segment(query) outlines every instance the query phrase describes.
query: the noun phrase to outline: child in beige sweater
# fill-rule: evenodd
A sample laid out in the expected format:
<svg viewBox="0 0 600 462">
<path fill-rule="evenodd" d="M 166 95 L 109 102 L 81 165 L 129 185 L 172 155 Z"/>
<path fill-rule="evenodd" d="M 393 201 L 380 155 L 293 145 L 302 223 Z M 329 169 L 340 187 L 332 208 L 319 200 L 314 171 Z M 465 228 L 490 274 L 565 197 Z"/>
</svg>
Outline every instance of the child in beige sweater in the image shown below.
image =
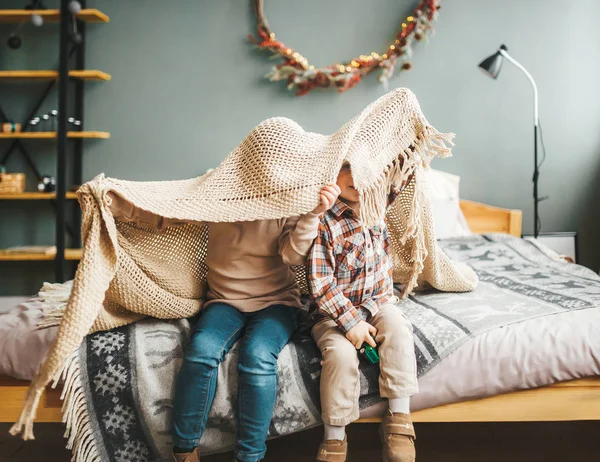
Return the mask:
<svg viewBox="0 0 600 462">
<path fill-rule="evenodd" d="M 317 233 L 320 215 L 334 204 L 340 189 L 334 184 L 322 189 L 321 204 L 310 213 L 303 216 L 274 220 L 228 223 L 210 223 L 207 259 L 208 272 L 207 279 L 209 287 L 206 304 L 203 308 L 185 353 L 182 367 L 177 380 L 173 413 L 174 462 L 198 462 L 199 458 L 197 446 L 205 428 L 217 384 L 217 368 L 236 340 L 240 340 L 238 375 L 238 433 L 234 456 L 241 462 L 259 462 L 266 454 L 266 441 L 277 392 L 277 361 L 280 351 L 287 343 L 297 327 L 297 316 L 301 303 L 295 274 L 289 265 L 302 265 Z"/>
</svg>

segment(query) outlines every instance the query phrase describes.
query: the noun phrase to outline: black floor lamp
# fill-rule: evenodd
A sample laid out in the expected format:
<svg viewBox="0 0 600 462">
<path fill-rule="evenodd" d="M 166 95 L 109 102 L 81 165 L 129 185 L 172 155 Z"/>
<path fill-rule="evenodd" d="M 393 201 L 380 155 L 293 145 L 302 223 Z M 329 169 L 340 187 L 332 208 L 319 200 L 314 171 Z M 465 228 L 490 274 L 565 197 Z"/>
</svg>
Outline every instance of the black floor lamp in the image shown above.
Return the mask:
<svg viewBox="0 0 600 462">
<path fill-rule="evenodd" d="M 538 130 L 540 130 L 540 139 L 542 136 L 538 113 L 538 93 L 536 84 L 530 73 L 518 62 L 507 53 L 507 46 L 501 45 L 497 52 L 483 60 L 479 65 L 480 69 L 489 76 L 496 79 L 500 72 L 504 58 L 511 62 L 525 74 L 531 83 L 534 91 L 534 166 L 533 185 L 534 207 L 534 237 L 537 238 L 541 227 L 538 211 L 538 206 L 540 202 L 548 198 L 547 196 L 539 198 L 538 193 L 538 181 L 540 164 L 538 164 Z M 543 146 L 543 138 L 542 140 L 542 148 Z"/>
</svg>

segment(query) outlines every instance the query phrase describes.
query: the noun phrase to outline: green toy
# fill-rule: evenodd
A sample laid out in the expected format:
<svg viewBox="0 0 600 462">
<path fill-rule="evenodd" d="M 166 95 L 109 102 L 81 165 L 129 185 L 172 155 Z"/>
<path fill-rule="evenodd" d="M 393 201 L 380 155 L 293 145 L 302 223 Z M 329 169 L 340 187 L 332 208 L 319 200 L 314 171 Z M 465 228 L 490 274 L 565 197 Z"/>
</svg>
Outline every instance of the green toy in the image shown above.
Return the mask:
<svg viewBox="0 0 600 462">
<path fill-rule="evenodd" d="M 365 342 L 359 351 L 371 364 L 375 364 L 379 362 L 380 358 L 377 349 L 366 343 Z"/>
</svg>

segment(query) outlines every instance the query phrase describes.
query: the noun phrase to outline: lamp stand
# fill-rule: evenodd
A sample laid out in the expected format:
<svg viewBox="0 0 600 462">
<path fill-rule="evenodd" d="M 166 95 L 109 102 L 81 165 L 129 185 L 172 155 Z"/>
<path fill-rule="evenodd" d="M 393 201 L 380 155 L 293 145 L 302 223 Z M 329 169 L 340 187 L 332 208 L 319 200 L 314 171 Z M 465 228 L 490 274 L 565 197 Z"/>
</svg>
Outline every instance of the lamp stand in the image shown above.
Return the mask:
<svg viewBox="0 0 600 462">
<path fill-rule="evenodd" d="M 537 239 L 539 232 L 539 219 L 538 208 L 540 200 L 538 194 L 538 179 L 539 175 L 538 158 L 538 127 L 537 123 L 534 127 L 534 166 L 533 185 L 534 207 L 534 238 Z"/>
<path fill-rule="evenodd" d="M 539 222 L 538 207 L 540 200 L 538 193 L 538 179 L 539 175 L 538 156 L 538 129 L 539 125 L 538 108 L 538 93 L 536 84 L 530 73 L 517 61 L 508 54 L 506 50 L 501 48 L 499 52 L 502 56 L 519 68 L 527 77 L 532 85 L 534 92 L 534 166 L 533 185 L 534 207 L 534 237 L 537 238 L 539 233 Z"/>
</svg>

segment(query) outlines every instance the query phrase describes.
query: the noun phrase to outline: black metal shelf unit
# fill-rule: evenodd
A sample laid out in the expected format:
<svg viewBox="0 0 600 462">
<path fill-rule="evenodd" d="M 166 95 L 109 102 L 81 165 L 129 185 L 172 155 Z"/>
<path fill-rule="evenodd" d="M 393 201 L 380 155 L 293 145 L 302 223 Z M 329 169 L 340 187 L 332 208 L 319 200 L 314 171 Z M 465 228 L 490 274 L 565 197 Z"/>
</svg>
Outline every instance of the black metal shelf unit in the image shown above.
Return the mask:
<svg viewBox="0 0 600 462">
<path fill-rule="evenodd" d="M 69 75 L 70 65 L 74 63 L 74 69 L 85 71 L 86 27 L 89 11 L 102 17 L 90 20 L 94 22 L 107 22 L 108 18 L 99 11 L 86 9 L 86 0 L 78 0 L 83 10 L 74 16 L 69 10 L 69 0 L 61 0 L 59 14 L 59 54 L 58 75 L 56 79 L 50 79 L 36 104 L 22 123 L 22 131 L 31 130 L 30 122 L 57 84 L 58 94 L 58 110 L 56 136 L 56 198 L 50 201 L 56 211 L 55 228 L 56 234 L 55 281 L 64 282 L 67 275 L 65 264 L 65 254 L 67 233 L 71 236 L 74 247 L 81 248 L 81 217 L 79 204 L 72 199 L 68 205 L 66 194 L 71 185 L 81 185 L 83 181 L 83 161 L 84 139 L 80 137 L 68 139 L 68 114 L 72 108 L 74 118 L 82 122 L 78 129 L 83 131 L 85 126 L 84 109 L 84 91 L 85 83 L 83 78 L 70 79 Z M 18 150 L 23 156 L 27 165 L 39 182 L 43 178 L 22 139 L 15 138 L 0 158 L 0 164 L 5 164 L 13 153 Z M 69 107 L 70 82 L 73 84 L 73 105 Z M 8 117 L 0 105 L 0 119 L 6 121 Z M 74 34 L 73 29 L 75 22 L 77 29 L 77 39 L 73 40 Z M 71 206 L 70 218 L 67 208 Z M 70 159 L 73 163 L 68 167 Z M 69 277 L 74 272 L 69 271 Z"/>
</svg>

